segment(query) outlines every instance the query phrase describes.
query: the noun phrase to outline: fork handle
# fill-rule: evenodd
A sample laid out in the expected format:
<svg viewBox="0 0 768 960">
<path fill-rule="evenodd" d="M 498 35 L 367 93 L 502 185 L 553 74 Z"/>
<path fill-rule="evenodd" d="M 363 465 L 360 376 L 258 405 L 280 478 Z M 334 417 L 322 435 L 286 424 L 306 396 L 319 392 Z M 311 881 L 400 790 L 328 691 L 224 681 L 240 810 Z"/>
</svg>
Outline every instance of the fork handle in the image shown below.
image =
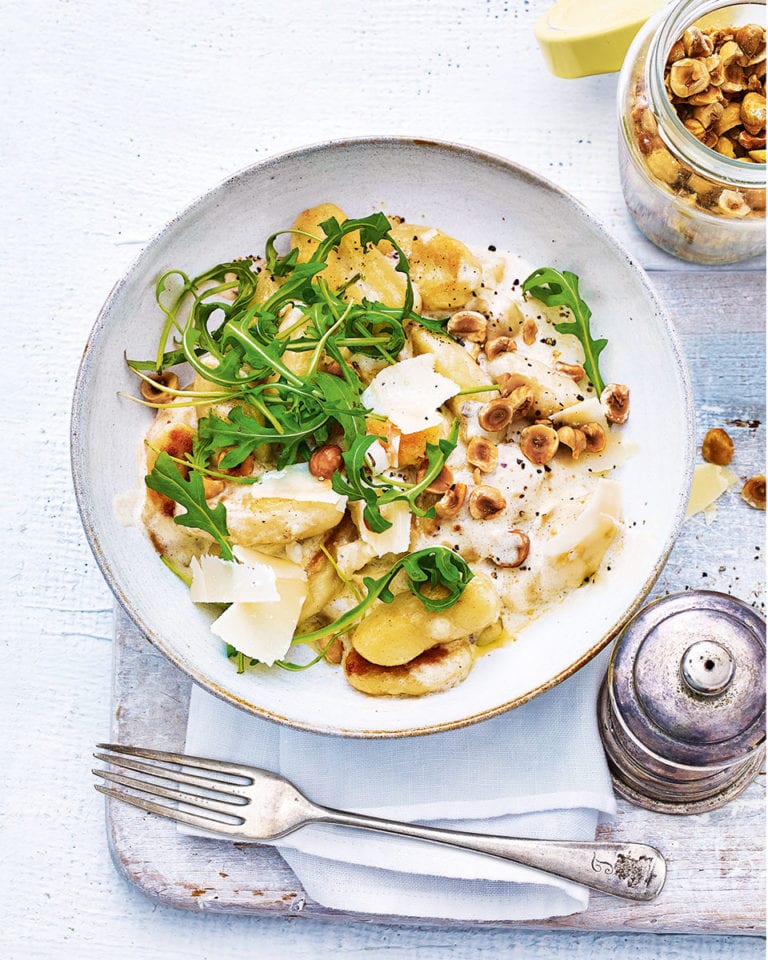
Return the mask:
<svg viewBox="0 0 768 960">
<path fill-rule="evenodd" d="M 649 845 L 629 842 L 561 841 L 494 836 L 442 829 L 393 821 L 324 808 L 318 808 L 317 820 L 362 829 L 389 833 L 453 846 L 515 862 L 586 886 L 604 893 L 635 901 L 651 901 L 660 893 L 666 877 L 666 863 L 659 851 Z"/>
</svg>

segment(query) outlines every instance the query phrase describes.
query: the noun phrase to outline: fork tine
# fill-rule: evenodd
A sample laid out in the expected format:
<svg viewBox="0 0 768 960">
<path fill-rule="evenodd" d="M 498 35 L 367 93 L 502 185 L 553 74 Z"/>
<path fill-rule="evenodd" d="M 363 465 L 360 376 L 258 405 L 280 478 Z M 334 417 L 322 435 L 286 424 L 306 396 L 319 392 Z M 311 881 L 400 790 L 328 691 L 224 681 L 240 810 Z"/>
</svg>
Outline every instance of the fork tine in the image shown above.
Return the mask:
<svg viewBox="0 0 768 960">
<path fill-rule="evenodd" d="M 120 791 L 109 788 L 99 784 L 94 784 L 95 789 L 111 799 L 120 801 L 157 815 L 201 829 L 230 834 L 240 835 L 239 827 L 219 821 L 213 820 L 201 815 L 193 814 Z"/>
<path fill-rule="evenodd" d="M 194 786 L 227 796 L 243 797 L 243 786 L 233 783 L 227 783 L 213 778 L 196 776 L 162 766 L 140 762 L 121 755 L 113 755 L 106 753 L 96 752 L 92 755 L 97 759 L 116 766 L 147 774 L 161 779 Z"/>
<path fill-rule="evenodd" d="M 208 771 L 218 771 L 234 776 L 243 777 L 251 783 L 253 782 L 249 767 L 217 760 L 182 754 L 137 747 L 106 743 L 97 743 L 97 748 L 119 754 L 123 754 L 156 761 L 176 764 Z"/>
<path fill-rule="evenodd" d="M 140 791 L 150 796 L 154 796 L 175 801 L 203 810 L 213 811 L 230 817 L 238 821 L 237 826 L 244 824 L 244 818 L 235 812 L 237 808 L 248 805 L 221 802 L 200 795 L 178 790 L 169 789 L 156 784 L 104 770 L 93 769 L 92 773 L 108 781 Z M 213 823 L 223 822 L 211 817 Z"/>
</svg>

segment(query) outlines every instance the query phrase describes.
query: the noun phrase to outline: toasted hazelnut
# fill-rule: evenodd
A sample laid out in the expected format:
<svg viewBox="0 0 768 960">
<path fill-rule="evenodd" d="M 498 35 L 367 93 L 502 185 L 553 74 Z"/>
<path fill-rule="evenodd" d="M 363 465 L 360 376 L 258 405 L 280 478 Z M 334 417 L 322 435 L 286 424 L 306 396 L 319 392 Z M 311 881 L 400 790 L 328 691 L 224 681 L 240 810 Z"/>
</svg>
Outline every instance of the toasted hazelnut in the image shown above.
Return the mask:
<svg viewBox="0 0 768 960">
<path fill-rule="evenodd" d="M 672 64 L 670 68 L 670 85 L 673 92 L 679 97 L 688 98 L 693 95 L 700 93 L 707 89 L 710 83 L 710 77 L 708 69 L 702 61 L 689 58 L 684 58 Z"/>
<path fill-rule="evenodd" d="M 749 478 L 743 486 L 741 492 L 741 496 L 748 504 L 756 509 L 762 510 L 766 510 L 766 479 L 764 475 L 756 475 Z"/>
<path fill-rule="evenodd" d="M 621 424 L 625 423 L 629 415 L 629 389 L 625 384 L 609 383 L 601 393 L 600 400 L 607 420 L 612 423 Z"/>
<path fill-rule="evenodd" d="M 712 39 L 695 26 L 691 26 L 684 32 L 682 41 L 686 57 L 695 58 L 708 57 L 714 51 L 714 45 Z"/>
<path fill-rule="evenodd" d="M 557 437 L 560 445 L 568 447 L 572 452 L 572 459 L 578 459 L 582 453 L 586 450 L 586 437 L 580 429 L 567 425 L 557 429 Z"/>
<path fill-rule="evenodd" d="M 749 152 L 749 156 L 752 161 L 756 163 L 766 163 L 766 151 L 765 147 L 760 149 L 750 150 Z"/>
<path fill-rule="evenodd" d="M 496 399 L 489 402 L 479 413 L 478 422 L 481 428 L 490 432 L 497 432 L 503 430 L 515 420 L 530 415 L 534 405 L 534 399 L 530 388 L 524 385 L 516 388 L 509 396 Z"/>
<path fill-rule="evenodd" d="M 460 339 L 481 343 L 485 341 L 487 329 L 487 319 L 481 314 L 475 311 L 463 310 L 452 315 L 447 324 L 447 330 L 451 335 Z"/>
<path fill-rule="evenodd" d="M 472 466 L 477 467 L 481 472 L 489 473 L 496 469 L 498 461 L 498 451 L 496 446 L 492 441 L 485 437 L 475 436 L 470 439 L 467 449 L 467 460 Z"/>
<path fill-rule="evenodd" d="M 333 640 L 325 651 L 324 658 L 329 664 L 337 665 L 341 663 L 344 649 L 341 639 L 337 637 Z"/>
<path fill-rule="evenodd" d="M 234 467 L 228 468 L 224 468 L 220 464 L 231 448 L 227 448 L 218 452 L 215 458 L 216 468 L 222 472 L 234 477 L 241 476 L 249 476 L 253 473 L 255 462 L 255 457 L 253 453 L 249 454 L 241 463 Z"/>
<path fill-rule="evenodd" d="M 715 125 L 715 131 L 721 136 L 741 123 L 740 106 L 739 102 L 733 102 L 725 105 L 722 115 Z"/>
<path fill-rule="evenodd" d="M 500 397 L 505 397 L 514 392 L 517 388 L 528 385 L 529 381 L 526 377 L 520 374 L 515 374 L 503 373 L 497 379 L 497 384 L 499 388 Z"/>
<path fill-rule="evenodd" d="M 474 519 L 483 520 L 491 519 L 503 512 L 507 505 L 504 496 L 497 488 L 487 485 L 482 485 L 474 488 L 469 496 L 469 512 Z"/>
<path fill-rule="evenodd" d="M 316 449 L 311 456 L 309 462 L 309 470 L 312 475 L 321 479 L 329 479 L 342 465 L 343 461 L 341 448 L 335 444 L 327 444 Z"/>
<path fill-rule="evenodd" d="M 466 484 L 460 482 L 454 484 L 435 505 L 434 509 L 437 517 L 443 519 L 453 517 L 461 510 L 466 498 L 467 488 Z"/>
<path fill-rule="evenodd" d="M 720 211 L 726 216 L 738 218 L 747 216 L 751 210 L 742 193 L 737 190 L 726 190 L 722 191 L 719 197 L 717 205 Z"/>
<path fill-rule="evenodd" d="M 524 343 L 530 346 L 535 342 L 538 331 L 538 327 L 536 323 L 532 318 L 527 318 L 524 323 L 522 330 L 522 338 Z"/>
<path fill-rule="evenodd" d="M 454 482 L 453 470 L 445 464 L 438 475 L 425 489 L 426 493 L 443 495 L 453 486 Z M 420 482 L 426 474 L 428 466 L 428 460 L 423 460 L 417 469 L 417 482 Z"/>
<path fill-rule="evenodd" d="M 557 451 L 559 444 L 558 435 L 553 427 L 542 424 L 534 424 L 522 430 L 520 438 L 520 449 L 524 456 L 531 462 L 538 466 L 543 466 L 553 459 Z"/>
<path fill-rule="evenodd" d="M 673 45 L 668 56 L 667 61 L 668 66 L 677 61 L 681 60 L 686 56 L 686 52 L 683 40 L 679 38 Z"/>
<path fill-rule="evenodd" d="M 225 485 L 223 481 L 219 479 L 203 476 L 203 485 L 204 495 L 206 500 L 210 499 L 221 493 L 224 489 Z"/>
<path fill-rule="evenodd" d="M 741 121 L 745 126 L 761 130 L 765 130 L 766 120 L 766 97 L 756 92 L 748 92 L 744 97 L 740 105 L 739 114 Z"/>
<path fill-rule="evenodd" d="M 731 39 L 722 44 L 718 51 L 719 59 L 725 68 L 737 62 L 745 53 L 735 40 Z"/>
<path fill-rule="evenodd" d="M 708 105 L 724 100 L 723 95 L 721 91 L 723 82 L 724 84 L 727 78 L 724 76 L 720 85 L 715 84 L 711 84 L 704 90 L 687 98 L 687 104 L 694 106 Z"/>
<path fill-rule="evenodd" d="M 766 39 L 766 33 L 765 28 L 757 24 L 751 23 L 740 27 L 735 31 L 734 38 L 746 57 L 750 59 L 765 51 Z"/>
<path fill-rule="evenodd" d="M 177 375 L 167 371 L 162 373 L 150 374 L 148 380 L 142 380 L 140 391 L 143 398 L 150 403 L 167 403 L 173 400 L 173 395 L 162 389 L 162 387 L 172 390 L 179 390 L 179 381 Z"/>
<path fill-rule="evenodd" d="M 581 364 L 575 363 L 568 363 L 560 361 L 555 362 L 555 369 L 576 382 L 582 381 L 586 374 L 584 368 Z"/>
<path fill-rule="evenodd" d="M 765 211 L 766 195 L 765 189 L 753 189 L 745 191 L 745 200 L 753 210 Z"/>
<path fill-rule="evenodd" d="M 766 141 L 765 133 L 761 136 L 754 136 L 746 130 L 742 130 L 737 138 L 737 142 L 749 152 L 765 149 Z"/>
<path fill-rule="evenodd" d="M 734 444 L 732 439 L 726 431 L 720 428 L 714 428 L 707 431 L 703 441 L 701 450 L 703 459 L 711 463 L 724 466 L 730 463 L 734 454 Z"/>
<path fill-rule="evenodd" d="M 653 151 L 648 155 L 646 163 L 651 174 L 661 181 L 670 185 L 674 184 L 680 177 L 682 169 L 680 164 L 671 154 L 667 149 L 663 147 Z"/>
<path fill-rule="evenodd" d="M 695 107 L 693 111 L 693 117 L 699 121 L 705 129 L 708 129 L 718 122 L 722 117 L 725 109 L 723 104 L 717 101 L 710 104 Z"/>
<path fill-rule="evenodd" d="M 329 358 L 324 361 L 323 366 L 323 371 L 337 377 L 343 377 L 343 372 L 340 364 L 334 359 Z"/>
<path fill-rule="evenodd" d="M 725 94 L 731 95 L 739 93 L 745 90 L 747 82 L 743 67 L 736 63 L 732 63 L 724 68 L 725 76 L 723 81 L 719 89 Z"/>
<path fill-rule="evenodd" d="M 685 127 L 695 138 L 702 140 L 707 132 L 703 124 L 697 118 L 689 118 L 683 122 Z"/>
<path fill-rule="evenodd" d="M 513 421 L 515 406 L 510 398 L 498 398 L 485 405 L 478 415 L 478 422 L 481 428 L 490 432 L 497 432 L 505 429 Z"/>
<path fill-rule="evenodd" d="M 516 553 L 509 559 L 492 558 L 495 565 L 502 568 L 515 568 L 520 566 L 528 557 L 530 550 L 530 540 L 527 534 L 518 529 L 509 530 L 510 546 Z"/>
<path fill-rule="evenodd" d="M 586 441 L 585 453 L 600 453 L 606 448 L 607 439 L 605 431 L 600 423 L 592 421 L 584 424 L 579 427 L 584 436 Z"/>
<path fill-rule="evenodd" d="M 732 141 L 727 137 L 723 136 L 718 138 L 717 142 L 714 147 L 715 150 L 722 155 L 735 159 L 736 155 Z"/>
<path fill-rule="evenodd" d="M 490 360 L 503 353 L 516 351 L 516 342 L 509 337 L 505 336 L 501 336 L 487 340 L 485 344 L 485 351 L 487 359 Z"/>
</svg>

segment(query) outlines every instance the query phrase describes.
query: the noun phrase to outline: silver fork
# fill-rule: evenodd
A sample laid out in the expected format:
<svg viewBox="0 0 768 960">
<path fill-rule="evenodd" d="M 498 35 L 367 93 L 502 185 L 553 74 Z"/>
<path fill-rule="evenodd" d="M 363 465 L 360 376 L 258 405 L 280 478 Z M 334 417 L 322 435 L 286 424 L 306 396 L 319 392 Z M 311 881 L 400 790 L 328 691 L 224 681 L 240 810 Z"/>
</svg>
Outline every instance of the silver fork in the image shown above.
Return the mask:
<svg viewBox="0 0 768 960">
<path fill-rule="evenodd" d="M 111 798 L 188 825 L 234 839 L 263 841 L 279 839 L 309 823 L 320 822 L 377 831 L 445 844 L 508 860 L 629 900 L 650 902 L 661 892 L 666 876 L 666 861 L 656 849 L 645 844 L 617 842 L 572 842 L 483 835 L 386 820 L 323 807 L 310 801 L 282 776 L 250 766 L 156 750 L 100 743 L 95 758 L 141 775 L 141 778 L 96 768 L 91 772 L 105 780 L 153 797 L 176 802 L 197 812 L 193 812 L 95 783 L 96 789 Z M 156 780 L 188 786 L 192 791 L 163 785 Z"/>
</svg>

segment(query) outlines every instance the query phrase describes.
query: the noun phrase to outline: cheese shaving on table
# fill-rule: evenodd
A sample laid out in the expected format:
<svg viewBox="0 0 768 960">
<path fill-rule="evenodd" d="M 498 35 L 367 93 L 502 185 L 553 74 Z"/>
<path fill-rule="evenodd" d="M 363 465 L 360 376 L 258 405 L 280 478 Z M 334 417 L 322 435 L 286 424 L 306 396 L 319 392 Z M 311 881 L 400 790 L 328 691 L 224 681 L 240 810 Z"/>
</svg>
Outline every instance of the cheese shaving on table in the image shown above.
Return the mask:
<svg viewBox="0 0 768 960">
<path fill-rule="evenodd" d="M 375 413 L 386 417 L 405 434 L 414 433 L 438 425 L 443 421 L 438 408 L 461 390 L 460 385 L 434 371 L 435 357 L 431 354 L 423 354 L 416 357 L 402 360 L 380 371 L 361 395 L 361 402 Z"/>
<path fill-rule="evenodd" d="M 711 523 L 715 515 L 715 501 L 738 480 L 737 475 L 727 467 L 708 463 L 695 465 L 694 474 L 689 502 L 686 513 L 686 519 L 700 512 L 704 512 L 707 523 Z"/>
</svg>

